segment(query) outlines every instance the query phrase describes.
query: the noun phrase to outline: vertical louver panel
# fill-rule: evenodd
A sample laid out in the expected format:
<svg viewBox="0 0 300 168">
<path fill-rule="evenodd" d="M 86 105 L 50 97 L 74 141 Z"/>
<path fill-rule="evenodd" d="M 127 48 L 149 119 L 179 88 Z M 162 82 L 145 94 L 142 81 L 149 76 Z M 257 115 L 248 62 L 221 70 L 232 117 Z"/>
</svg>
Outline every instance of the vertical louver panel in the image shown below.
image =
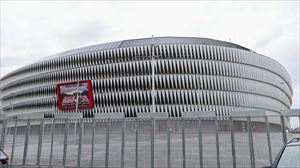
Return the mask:
<svg viewBox="0 0 300 168">
<path fill-rule="evenodd" d="M 292 91 L 289 84 L 281 84 L 282 81 L 289 81 L 289 75 L 284 73 L 284 69 L 268 58 L 250 51 L 234 48 L 204 44 L 193 44 L 168 43 L 156 45 L 155 50 L 155 99 L 157 112 L 168 112 L 170 116 L 175 117 L 181 116 L 181 111 L 208 110 L 215 110 L 217 115 L 225 116 L 229 114 L 230 110 L 251 109 L 261 109 L 273 111 L 290 108 L 291 103 Z M 132 117 L 139 113 L 150 112 L 152 101 L 152 66 L 151 62 L 152 50 L 151 45 L 146 45 L 107 49 L 71 54 L 30 65 L 22 71 L 14 73 L 9 77 L 2 79 L 1 94 L 2 109 L 6 114 L 11 110 L 12 100 L 17 115 L 23 111 L 31 112 L 44 111 L 48 114 L 54 109 L 50 105 L 55 95 L 55 87 L 57 83 L 88 79 L 92 80 L 94 104 L 95 102 L 95 110 L 78 110 L 84 113 L 85 117 L 92 117 L 94 112 L 124 112 L 128 117 Z"/>
</svg>

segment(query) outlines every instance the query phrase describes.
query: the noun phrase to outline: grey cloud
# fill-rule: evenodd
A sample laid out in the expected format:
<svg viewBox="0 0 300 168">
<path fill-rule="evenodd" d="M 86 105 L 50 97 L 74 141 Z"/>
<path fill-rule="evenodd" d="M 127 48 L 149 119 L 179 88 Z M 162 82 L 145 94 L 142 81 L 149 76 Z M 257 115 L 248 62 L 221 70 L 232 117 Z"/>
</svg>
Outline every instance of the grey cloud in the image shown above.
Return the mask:
<svg viewBox="0 0 300 168">
<path fill-rule="evenodd" d="M 269 45 L 269 44 L 273 42 L 272 41 L 277 39 L 281 37 L 283 34 L 283 30 L 279 28 L 274 28 L 269 31 L 264 33 L 266 34 L 262 35 L 264 36 L 258 37 L 258 38 L 256 42 L 254 47 L 260 49 L 260 48 L 264 48 Z"/>
<path fill-rule="evenodd" d="M 70 28 L 70 30 L 65 32 L 60 32 L 55 35 L 56 42 L 63 46 L 64 50 L 72 49 L 88 45 L 91 45 L 97 43 L 102 43 L 98 41 L 100 41 L 105 38 L 111 34 L 108 28 L 99 21 L 100 20 L 94 19 L 96 20 L 85 21 L 81 22 L 81 23 L 78 27 L 74 28 Z"/>
</svg>

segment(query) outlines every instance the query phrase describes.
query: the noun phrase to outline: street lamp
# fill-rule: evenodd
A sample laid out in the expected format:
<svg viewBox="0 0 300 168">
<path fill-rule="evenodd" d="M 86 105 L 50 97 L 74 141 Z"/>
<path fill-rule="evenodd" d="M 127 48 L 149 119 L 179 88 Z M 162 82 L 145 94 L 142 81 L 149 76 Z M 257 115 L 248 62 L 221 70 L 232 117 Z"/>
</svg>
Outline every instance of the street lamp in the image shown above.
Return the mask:
<svg viewBox="0 0 300 168">
<path fill-rule="evenodd" d="M 151 75 L 152 81 L 151 88 L 152 86 L 151 92 L 152 104 L 151 102 L 152 107 L 153 108 L 149 107 L 151 112 L 151 113 L 155 113 L 156 112 L 155 103 L 155 94 L 156 96 L 155 87 L 155 68 L 156 62 L 155 57 L 159 56 L 157 55 L 155 55 L 155 49 L 159 46 L 154 44 L 154 37 L 153 34 L 151 38 L 152 40 L 150 53 L 151 65 L 152 70 Z M 149 57 L 150 56 L 142 56 L 138 57 L 131 57 L 135 59 L 137 58 L 141 59 L 142 58 L 146 58 L 148 61 Z M 150 104 L 148 105 L 150 106 Z"/>
<path fill-rule="evenodd" d="M 151 58 L 152 74 L 152 113 L 155 113 L 156 112 L 155 105 L 155 94 L 154 96 L 155 92 L 155 47 L 156 47 L 154 43 L 154 37 L 152 34 L 152 43 L 154 44 L 151 44 Z"/>
<path fill-rule="evenodd" d="M 76 99 L 76 108 L 75 112 L 77 116 L 79 103 L 78 101 L 80 99 L 78 99 L 79 85 L 79 80 L 78 78 L 77 84 Z M 76 135 L 77 127 L 77 119 L 75 119 L 74 124 L 74 135 Z"/>
</svg>

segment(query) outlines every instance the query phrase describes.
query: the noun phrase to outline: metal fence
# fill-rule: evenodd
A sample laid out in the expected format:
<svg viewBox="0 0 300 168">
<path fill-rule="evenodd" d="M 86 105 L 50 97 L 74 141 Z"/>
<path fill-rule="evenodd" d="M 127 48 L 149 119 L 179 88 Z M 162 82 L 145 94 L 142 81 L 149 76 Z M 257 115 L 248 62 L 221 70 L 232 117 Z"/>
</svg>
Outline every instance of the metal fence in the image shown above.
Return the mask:
<svg viewBox="0 0 300 168">
<path fill-rule="evenodd" d="M 31 167 L 35 166 L 46 167 L 98 167 L 113 168 L 117 167 L 126 168 L 175 168 L 180 167 L 187 168 L 198 167 L 203 168 L 216 167 L 251 168 L 269 165 L 274 159 L 284 143 L 293 137 L 300 137 L 300 134 L 292 134 L 288 126 L 288 117 L 300 117 L 299 112 L 292 115 L 262 116 L 238 116 L 225 118 L 221 117 L 161 118 L 109 119 L 34 119 L 2 120 L 1 147 L 10 157 L 10 167 Z"/>
</svg>

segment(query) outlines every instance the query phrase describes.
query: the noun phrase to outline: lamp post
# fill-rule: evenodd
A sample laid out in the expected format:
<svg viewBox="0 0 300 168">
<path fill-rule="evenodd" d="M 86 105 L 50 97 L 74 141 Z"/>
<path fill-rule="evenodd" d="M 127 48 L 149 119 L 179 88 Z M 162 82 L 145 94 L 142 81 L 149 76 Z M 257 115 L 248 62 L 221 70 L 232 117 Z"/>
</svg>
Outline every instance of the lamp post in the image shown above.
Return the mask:
<svg viewBox="0 0 300 168">
<path fill-rule="evenodd" d="M 79 85 L 79 78 L 77 84 L 76 99 L 76 107 L 75 112 L 77 116 L 79 103 L 78 101 L 80 99 L 78 99 Z M 77 125 L 77 119 L 75 119 L 74 126 L 74 135 L 76 135 Z"/>
<path fill-rule="evenodd" d="M 155 105 L 155 94 L 154 96 L 155 92 L 155 48 L 156 46 L 154 44 L 154 37 L 152 34 L 152 40 L 153 44 L 151 46 L 151 58 L 152 74 L 152 113 L 155 113 L 156 112 Z"/>
<path fill-rule="evenodd" d="M 199 111 L 201 111 L 200 108 L 201 107 L 200 100 L 200 88 L 201 90 L 200 85 L 200 78 L 199 80 L 200 77 L 196 74 L 195 73 L 196 77 L 197 84 L 198 86 L 197 87 L 197 91 L 198 103 L 199 101 L 198 107 Z"/>
</svg>

